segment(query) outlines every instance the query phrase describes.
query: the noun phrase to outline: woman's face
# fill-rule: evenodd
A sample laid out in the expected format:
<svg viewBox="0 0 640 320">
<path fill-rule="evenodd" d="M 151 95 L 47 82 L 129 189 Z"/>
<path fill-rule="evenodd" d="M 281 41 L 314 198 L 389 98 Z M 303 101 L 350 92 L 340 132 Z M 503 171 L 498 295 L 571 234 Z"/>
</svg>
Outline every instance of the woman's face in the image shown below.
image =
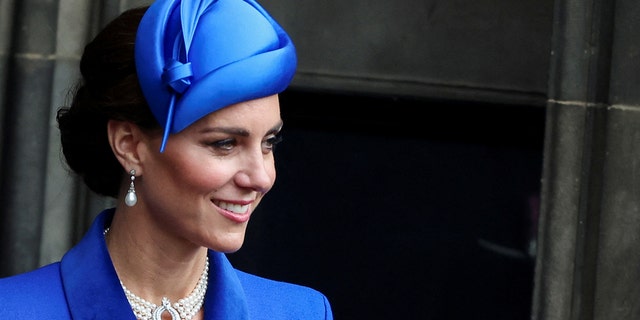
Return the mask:
<svg viewBox="0 0 640 320">
<path fill-rule="evenodd" d="M 156 225 L 162 231 L 200 246 L 204 246 L 220 252 L 234 252 L 240 248 L 244 240 L 246 228 L 251 214 L 264 196 L 274 184 L 276 176 L 273 149 L 279 140 L 279 132 L 282 126 L 278 97 L 274 95 L 268 97 L 231 105 L 202 118 L 182 131 L 169 137 L 164 153 L 159 153 L 159 139 L 152 139 L 153 143 L 143 144 L 144 152 L 140 153 L 143 172 L 135 181 L 139 202 Z"/>
</svg>

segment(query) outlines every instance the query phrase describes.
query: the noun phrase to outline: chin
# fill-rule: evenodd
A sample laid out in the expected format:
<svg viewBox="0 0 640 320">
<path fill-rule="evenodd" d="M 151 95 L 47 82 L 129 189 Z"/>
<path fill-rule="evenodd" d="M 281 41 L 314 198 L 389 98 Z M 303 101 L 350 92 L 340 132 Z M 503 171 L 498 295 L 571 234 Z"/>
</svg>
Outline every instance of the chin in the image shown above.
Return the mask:
<svg viewBox="0 0 640 320">
<path fill-rule="evenodd" d="M 239 250 L 242 246 L 244 241 L 244 237 L 243 237 L 239 239 L 225 239 L 210 247 L 212 250 L 224 253 L 233 253 Z"/>
<path fill-rule="evenodd" d="M 219 249 L 219 250 L 215 248 L 212 248 L 212 250 L 223 253 L 234 253 L 240 250 L 241 246 L 236 246 L 238 247 L 224 247 Z"/>
<path fill-rule="evenodd" d="M 241 247 L 237 247 L 237 248 L 230 249 L 222 251 L 220 251 L 221 253 L 230 254 L 234 253 L 240 250 Z"/>
</svg>

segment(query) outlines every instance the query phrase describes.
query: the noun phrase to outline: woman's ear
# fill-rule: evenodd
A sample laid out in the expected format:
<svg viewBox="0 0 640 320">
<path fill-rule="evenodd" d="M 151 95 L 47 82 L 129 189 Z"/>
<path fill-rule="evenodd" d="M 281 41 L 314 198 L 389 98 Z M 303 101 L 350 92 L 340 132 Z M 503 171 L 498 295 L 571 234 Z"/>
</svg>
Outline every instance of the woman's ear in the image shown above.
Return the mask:
<svg viewBox="0 0 640 320">
<path fill-rule="evenodd" d="M 125 121 L 109 120 L 107 125 L 109 142 L 112 150 L 115 156 L 127 172 L 132 169 L 139 171 L 140 158 L 138 146 L 143 139 L 141 130 L 133 123 Z"/>
</svg>

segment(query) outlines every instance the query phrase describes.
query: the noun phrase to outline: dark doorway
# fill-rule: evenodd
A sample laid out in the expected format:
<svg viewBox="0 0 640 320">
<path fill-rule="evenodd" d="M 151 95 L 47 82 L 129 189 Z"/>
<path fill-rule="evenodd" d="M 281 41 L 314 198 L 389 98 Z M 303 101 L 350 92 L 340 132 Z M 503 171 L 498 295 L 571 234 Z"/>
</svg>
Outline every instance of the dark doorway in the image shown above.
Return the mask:
<svg viewBox="0 0 640 320">
<path fill-rule="evenodd" d="M 329 297 L 336 319 L 529 319 L 533 286 L 533 271 L 544 132 L 544 107 L 511 106 L 294 90 L 290 89 L 281 95 L 284 141 L 276 150 L 278 176 L 276 184 L 252 218 L 244 247 L 229 257 L 237 268 L 270 278 L 302 284 L 318 289 Z"/>
</svg>

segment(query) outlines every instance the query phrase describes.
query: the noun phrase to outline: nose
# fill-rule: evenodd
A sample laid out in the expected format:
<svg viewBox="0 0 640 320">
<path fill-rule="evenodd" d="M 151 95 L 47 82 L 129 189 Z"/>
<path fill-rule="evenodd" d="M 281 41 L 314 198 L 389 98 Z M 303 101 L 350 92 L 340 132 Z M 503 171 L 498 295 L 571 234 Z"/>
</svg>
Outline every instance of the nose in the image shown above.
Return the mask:
<svg viewBox="0 0 640 320">
<path fill-rule="evenodd" d="M 251 189 L 264 194 L 273 186 L 275 179 L 275 170 L 273 154 L 264 155 L 261 151 L 259 152 L 247 153 L 243 159 L 241 168 L 235 177 L 235 181 L 238 186 Z"/>
</svg>

